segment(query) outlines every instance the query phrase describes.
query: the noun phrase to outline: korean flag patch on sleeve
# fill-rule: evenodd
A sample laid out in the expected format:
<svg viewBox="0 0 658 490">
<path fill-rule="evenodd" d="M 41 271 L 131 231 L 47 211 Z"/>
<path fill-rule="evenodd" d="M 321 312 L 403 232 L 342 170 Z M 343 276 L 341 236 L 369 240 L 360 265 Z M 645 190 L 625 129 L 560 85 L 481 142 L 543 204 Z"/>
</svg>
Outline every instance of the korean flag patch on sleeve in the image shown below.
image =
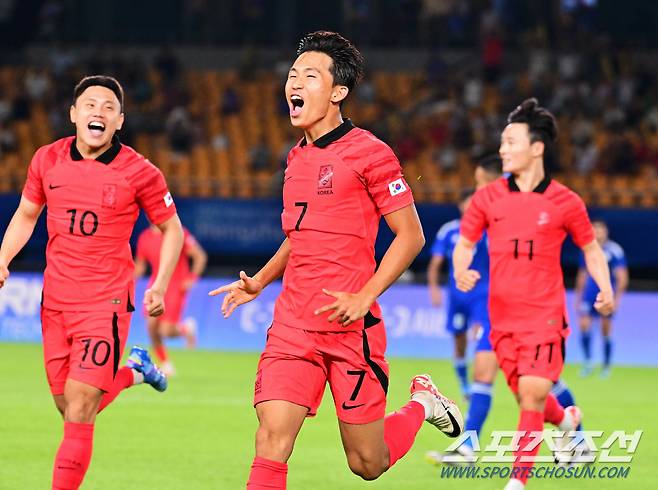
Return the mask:
<svg viewBox="0 0 658 490">
<path fill-rule="evenodd" d="M 407 186 L 405 184 L 402 178 L 400 178 L 388 184 L 389 190 L 391 196 L 395 196 L 404 192 L 407 190 Z"/>
<path fill-rule="evenodd" d="M 174 202 L 170 192 L 167 192 L 164 197 L 164 202 L 167 208 L 171 206 L 173 203 Z"/>
</svg>

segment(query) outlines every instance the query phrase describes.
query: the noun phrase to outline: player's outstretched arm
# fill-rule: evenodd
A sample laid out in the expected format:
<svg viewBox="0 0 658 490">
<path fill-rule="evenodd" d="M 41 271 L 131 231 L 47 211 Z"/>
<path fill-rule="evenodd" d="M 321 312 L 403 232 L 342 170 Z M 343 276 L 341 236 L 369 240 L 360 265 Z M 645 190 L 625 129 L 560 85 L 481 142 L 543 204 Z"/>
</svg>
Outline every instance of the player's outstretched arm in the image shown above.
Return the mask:
<svg viewBox="0 0 658 490">
<path fill-rule="evenodd" d="M 480 277 L 480 273 L 469 268 L 473 259 L 475 247 L 475 243 L 467 239 L 460 234 L 452 256 L 454 276 L 457 288 L 461 291 L 467 292 L 474 288 Z"/>
<path fill-rule="evenodd" d="M 287 265 L 290 252 L 290 244 L 287 237 L 282 243 L 278 250 L 275 254 L 259 272 L 250 278 L 244 271 L 240 271 L 240 279 L 232 283 L 220 287 L 207 293 L 211 296 L 215 296 L 226 293 L 222 303 L 221 310 L 224 318 L 228 318 L 239 305 L 246 303 L 256 298 L 265 287 L 275 280 L 282 276 Z"/>
<path fill-rule="evenodd" d="M 176 214 L 162 223 L 157 225 L 162 233 L 162 240 L 160 250 L 160 263 L 156 277 L 150 289 L 145 292 L 144 299 L 144 303 L 150 316 L 158 316 L 165 312 L 164 296 L 170 280 L 179 258 L 183 243 L 184 237 L 182 226 L 179 218 Z"/>
<path fill-rule="evenodd" d="M 604 253 L 597 241 L 594 240 L 582 248 L 584 254 L 586 266 L 589 273 L 596 283 L 600 290 L 594 306 L 601 315 L 610 315 L 614 310 L 614 299 L 609 270 L 608 263 Z"/>
<path fill-rule="evenodd" d="M 39 205 L 30 201 L 22 196 L 20 202 L 5 232 L 0 251 L 0 288 L 3 286 L 9 275 L 8 267 L 10 263 L 16 255 L 25 245 L 31 236 L 37 221 L 43 209 L 43 205 Z"/>
<path fill-rule="evenodd" d="M 314 312 L 317 315 L 332 310 L 335 311 L 326 319 L 331 322 L 337 319 L 343 326 L 347 326 L 365 316 L 376 299 L 383 292 L 406 270 L 425 244 L 424 234 L 414 204 L 385 215 L 386 222 L 396 236 L 383 258 L 377 271 L 358 293 L 323 290 L 324 293 L 335 298 L 334 302 L 324 306 Z"/>
</svg>

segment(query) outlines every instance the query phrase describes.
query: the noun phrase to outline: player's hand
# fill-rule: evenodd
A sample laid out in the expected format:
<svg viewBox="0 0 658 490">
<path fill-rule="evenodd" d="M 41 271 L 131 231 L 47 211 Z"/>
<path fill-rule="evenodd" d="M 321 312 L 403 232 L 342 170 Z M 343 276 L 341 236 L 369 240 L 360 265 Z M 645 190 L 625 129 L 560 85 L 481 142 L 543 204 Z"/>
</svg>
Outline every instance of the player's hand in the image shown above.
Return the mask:
<svg viewBox="0 0 658 490">
<path fill-rule="evenodd" d="M 440 288 L 438 287 L 431 287 L 430 290 L 430 298 L 432 306 L 439 307 L 442 305 L 443 301 L 442 292 Z"/>
<path fill-rule="evenodd" d="M 0 287 L 1 289 L 4 285 L 6 281 L 9 276 L 9 271 L 7 265 L 4 261 L 0 261 Z"/>
<path fill-rule="evenodd" d="M 613 296 L 612 292 L 598 292 L 594 306 L 598 313 L 603 316 L 609 316 L 614 312 L 615 306 L 614 296 Z"/>
<path fill-rule="evenodd" d="M 318 315 L 334 309 L 334 312 L 326 319 L 330 322 L 337 320 L 341 325 L 345 327 L 362 318 L 368 313 L 374 301 L 358 293 L 336 292 L 323 289 L 324 294 L 334 297 L 335 301 L 320 308 L 313 313 Z"/>
<path fill-rule="evenodd" d="M 467 292 L 473 289 L 481 277 L 479 271 L 468 269 L 455 276 L 456 284 L 457 289 L 463 292 Z"/>
<path fill-rule="evenodd" d="M 150 317 L 155 317 L 159 316 L 163 314 L 165 310 L 164 299 L 164 294 L 158 290 L 152 289 L 146 289 L 143 302 Z"/>
<path fill-rule="evenodd" d="M 253 300 L 260 294 L 263 289 L 262 284 L 257 280 L 246 275 L 245 271 L 240 271 L 240 279 L 230 284 L 218 288 L 209 292 L 209 296 L 215 296 L 223 293 L 227 293 L 224 298 L 222 303 L 221 310 L 224 318 L 228 318 L 238 306 Z"/>
</svg>

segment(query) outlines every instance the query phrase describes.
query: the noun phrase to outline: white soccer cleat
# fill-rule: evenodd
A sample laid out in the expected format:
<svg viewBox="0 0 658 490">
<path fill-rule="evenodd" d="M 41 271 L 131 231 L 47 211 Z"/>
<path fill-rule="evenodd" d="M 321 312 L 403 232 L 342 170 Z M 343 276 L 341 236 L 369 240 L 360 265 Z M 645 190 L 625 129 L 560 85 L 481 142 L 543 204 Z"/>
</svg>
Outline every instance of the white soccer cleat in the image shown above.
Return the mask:
<svg viewBox="0 0 658 490">
<path fill-rule="evenodd" d="M 458 466 L 470 465 L 474 465 L 476 458 L 474 451 L 468 446 L 463 444 L 455 450 L 442 452 L 438 451 L 430 451 L 426 453 L 425 457 L 428 462 L 434 465 L 442 465 L 442 464 Z"/>
<path fill-rule="evenodd" d="M 563 420 L 560 424 L 558 428 L 565 433 L 564 437 L 556 440 L 556 444 L 557 448 L 554 452 L 554 458 L 556 465 L 568 467 L 580 462 L 586 462 L 590 454 L 587 444 L 583 442 L 579 444 L 572 450 L 566 450 L 567 446 L 573 443 L 573 437 L 569 436 L 569 432 L 575 432 L 582 421 L 582 413 L 578 406 L 570 406 L 565 408 L 565 415 Z"/>
<path fill-rule="evenodd" d="M 416 376 L 412 379 L 410 387 L 411 399 L 420 403 L 426 408 L 426 421 L 433 425 L 450 437 L 457 437 L 464 431 L 464 421 L 461 412 L 455 402 L 447 398 L 440 393 L 432 381 L 430 375 L 425 374 Z"/>
<path fill-rule="evenodd" d="M 510 479 L 504 488 L 504 490 L 523 490 L 525 487 L 524 483 L 517 479 Z"/>
</svg>

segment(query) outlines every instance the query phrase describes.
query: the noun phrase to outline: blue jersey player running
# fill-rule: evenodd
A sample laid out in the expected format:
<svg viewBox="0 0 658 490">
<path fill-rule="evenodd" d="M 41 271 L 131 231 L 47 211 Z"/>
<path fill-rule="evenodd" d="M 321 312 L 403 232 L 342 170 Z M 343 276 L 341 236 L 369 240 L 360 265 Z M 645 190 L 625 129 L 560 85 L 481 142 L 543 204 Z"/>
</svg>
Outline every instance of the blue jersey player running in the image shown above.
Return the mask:
<svg viewBox="0 0 658 490">
<path fill-rule="evenodd" d="M 459 218 L 443 225 L 438 232 L 436 239 L 432 247 L 432 257 L 428 270 L 428 279 L 433 306 L 441 306 L 443 299 L 438 283 L 439 270 L 444 261 L 448 262 L 449 269 L 446 330 L 454 336 L 455 349 L 454 354 L 454 365 L 464 396 L 468 397 L 470 393 L 468 380 L 466 359 L 467 331 L 472 327 L 478 329 L 478 344 L 475 351 L 491 351 L 489 340 L 488 290 L 489 260 L 486 236 L 478 242 L 472 267 L 480 273 L 481 279 L 474 289 L 466 293 L 459 291 L 456 287 L 452 271 L 452 252 L 459 236 Z M 459 206 L 462 213 L 467 209 L 473 192 L 469 191 L 463 194 Z"/>
<path fill-rule="evenodd" d="M 579 316 L 579 323 L 581 335 L 581 341 L 584 357 L 584 364 L 580 375 L 587 376 L 592 373 L 591 352 L 591 327 L 594 319 L 600 318 L 601 328 L 603 339 L 603 361 L 601 377 L 608 377 L 610 373 L 612 346 L 611 332 L 613 315 L 602 317 L 588 302 L 595 298 L 599 290 L 596 284 L 586 271 L 584 259 L 581 255 L 579 271 L 577 277 L 575 290 L 576 294 L 576 305 Z M 608 261 L 609 268 L 611 272 L 611 281 L 615 296 L 615 311 L 618 307 L 620 300 L 628 285 L 629 277 L 625 255 L 621 246 L 608 238 L 609 233 L 606 223 L 600 220 L 592 221 L 597 241 L 601 246 Z"/>
</svg>

